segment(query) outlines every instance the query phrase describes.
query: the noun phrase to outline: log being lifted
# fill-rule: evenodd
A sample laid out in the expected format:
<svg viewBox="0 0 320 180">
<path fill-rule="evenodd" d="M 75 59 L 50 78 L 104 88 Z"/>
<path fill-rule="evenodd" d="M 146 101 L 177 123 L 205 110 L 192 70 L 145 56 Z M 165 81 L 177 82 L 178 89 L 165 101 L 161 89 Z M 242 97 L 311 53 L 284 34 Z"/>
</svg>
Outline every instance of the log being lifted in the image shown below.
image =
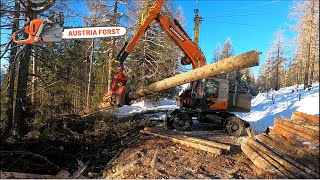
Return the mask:
<svg viewBox="0 0 320 180">
<path fill-rule="evenodd" d="M 237 69 L 247 68 L 259 65 L 259 58 L 260 52 L 254 50 L 249 52 L 248 52 L 232 57 L 219 61 L 215 63 L 206 65 L 202 67 L 195 69 L 185 73 L 179 74 L 175 76 L 153 83 L 145 87 L 141 88 L 129 93 L 129 100 L 134 100 L 147 95 L 164 90 L 182 85 L 188 83 L 206 78 L 212 76 L 233 71 Z"/>
</svg>

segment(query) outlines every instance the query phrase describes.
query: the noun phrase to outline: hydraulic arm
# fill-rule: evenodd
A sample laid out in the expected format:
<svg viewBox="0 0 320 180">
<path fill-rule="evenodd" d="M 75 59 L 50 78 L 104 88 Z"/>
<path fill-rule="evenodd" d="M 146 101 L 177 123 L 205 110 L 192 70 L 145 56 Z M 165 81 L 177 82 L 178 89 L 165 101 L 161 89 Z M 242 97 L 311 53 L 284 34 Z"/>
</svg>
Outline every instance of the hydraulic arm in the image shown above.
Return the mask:
<svg viewBox="0 0 320 180">
<path fill-rule="evenodd" d="M 185 56 L 181 60 L 181 64 L 186 65 L 192 64 L 193 69 L 206 65 L 206 61 L 205 57 L 202 52 L 198 47 L 188 36 L 182 28 L 178 21 L 174 20 L 172 23 L 161 11 L 163 4 L 163 0 L 157 0 L 155 4 L 150 8 L 149 13 L 143 24 L 142 24 L 129 43 L 125 44 L 125 48 L 119 53 L 118 57 L 120 64 L 120 74 L 115 75 L 110 92 L 104 97 L 104 101 L 108 101 L 111 105 L 115 105 L 122 106 L 125 102 L 123 93 L 129 93 L 125 86 L 127 79 L 122 72 L 124 68 L 123 64 L 127 57 L 131 53 L 138 42 L 144 34 L 151 24 L 152 22 L 156 21 L 160 26 L 164 32 L 166 32 L 170 39 L 174 41 L 177 46 L 181 49 Z"/>
</svg>

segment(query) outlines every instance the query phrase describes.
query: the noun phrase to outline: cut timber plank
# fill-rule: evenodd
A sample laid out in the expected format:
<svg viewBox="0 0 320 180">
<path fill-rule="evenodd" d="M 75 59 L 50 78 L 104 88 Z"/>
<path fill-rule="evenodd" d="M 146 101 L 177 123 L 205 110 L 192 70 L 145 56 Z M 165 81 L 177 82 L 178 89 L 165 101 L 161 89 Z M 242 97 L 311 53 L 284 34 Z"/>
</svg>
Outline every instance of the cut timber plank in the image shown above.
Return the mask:
<svg viewBox="0 0 320 180">
<path fill-rule="evenodd" d="M 289 121 L 281 120 L 277 118 L 274 119 L 274 123 L 275 129 L 277 126 L 282 128 L 291 133 L 291 136 L 296 136 L 296 135 L 301 137 L 307 140 L 309 140 L 317 144 L 319 144 L 319 135 L 317 135 L 313 136 L 308 133 L 312 133 L 311 134 L 314 132 L 310 129 L 306 128 L 305 129 L 300 127 L 297 125 L 291 123 L 291 126 Z"/>
<path fill-rule="evenodd" d="M 291 119 L 295 121 L 305 121 L 317 124 L 319 125 L 319 117 L 317 116 L 311 115 L 304 113 L 296 111 L 297 112 L 293 112 L 292 115 Z"/>
<path fill-rule="evenodd" d="M 268 149 L 264 146 L 258 142 L 254 140 L 250 139 L 249 138 L 247 142 L 251 147 L 253 146 L 257 147 L 259 149 L 264 153 L 266 154 L 273 159 L 282 165 L 286 169 L 296 176 L 300 178 L 311 178 L 313 177 L 309 175 L 304 172 L 295 166 L 288 162 L 284 159 L 270 150 Z"/>
<path fill-rule="evenodd" d="M 143 129 L 146 131 L 157 133 L 163 134 L 164 133 L 177 137 L 179 139 L 189 141 L 200 143 L 204 145 L 206 145 L 222 149 L 230 152 L 231 146 L 226 144 L 220 143 L 205 139 L 202 139 L 194 137 L 187 136 L 179 132 L 176 132 L 172 133 L 172 131 L 167 131 L 165 132 L 161 130 L 153 128 L 152 128 L 147 127 Z"/>
<path fill-rule="evenodd" d="M 318 161 L 312 156 L 302 151 L 298 148 L 294 147 L 289 147 L 279 141 L 278 141 L 263 133 L 258 135 L 258 139 L 260 140 L 266 145 L 272 149 L 276 149 L 277 150 L 281 153 L 285 154 L 289 156 L 293 159 L 300 163 L 299 165 L 297 162 L 296 166 L 301 169 L 315 178 L 319 178 L 319 174 L 313 170 L 316 170 L 320 168 L 316 165 L 320 162 Z"/>
<path fill-rule="evenodd" d="M 187 146 L 197 149 L 212 153 L 217 155 L 221 155 L 222 154 L 222 150 L 218 148 L 212 147 L 206 145 L 198 144 L 200 143 L 191 142 L 183 140 L 181 140 L 177 138 L 169 136 L 156 133 L 143 130 L 140 130 L 141 133 L 146 134 L 153 135 L 162 138 L 167 139 L 173 142 L 181 144 Z"/>
<path fill-rule="evenodd" d="M 247 143 L 243 143 L 242 145 L 241 143 L 241 149 L 244 153 L 253 163 L 255 165 L 259 168 L 263 170 L 268 174 L 272 176 L 272 177 L 269 178 L 286 178 L 286 176 L 271 164 L 265 159 L 249 145 Z"/>
</svg>

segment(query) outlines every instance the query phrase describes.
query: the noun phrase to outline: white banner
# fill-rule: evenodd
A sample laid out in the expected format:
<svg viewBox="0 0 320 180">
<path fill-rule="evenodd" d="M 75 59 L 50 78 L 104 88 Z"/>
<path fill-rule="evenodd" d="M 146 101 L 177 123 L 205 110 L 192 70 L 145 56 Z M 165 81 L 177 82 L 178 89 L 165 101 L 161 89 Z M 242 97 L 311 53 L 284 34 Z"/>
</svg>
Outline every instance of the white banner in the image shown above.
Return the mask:
<svg viewBox="0 0 320 180">
<path fill-rule="evenodd" d="M 63 33 L 63 37 L 61 37 L 65 39 L 80 38 L 90 38 L 107 37 L 122 36 L 126 34 L 126 28 L 122 27 L 89 27 L 85 28 L 81 28 L 65 29 Z"/>
</svg>

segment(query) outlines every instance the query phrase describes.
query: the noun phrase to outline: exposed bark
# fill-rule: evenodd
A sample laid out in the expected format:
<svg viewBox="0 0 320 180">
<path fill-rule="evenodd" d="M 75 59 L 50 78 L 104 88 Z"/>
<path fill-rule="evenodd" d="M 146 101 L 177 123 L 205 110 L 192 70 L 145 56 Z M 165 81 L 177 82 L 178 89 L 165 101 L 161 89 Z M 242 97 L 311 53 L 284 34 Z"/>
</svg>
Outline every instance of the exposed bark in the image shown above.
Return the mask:
<svg viewBox="0 0 320 180">
<path fill-rule="evenodd" d="M 312 3 L 311 8 L 311 15 L 308 27 L 309 31 L 308 33 L 307 50 L 306 62 L 304 81 L 304 88 L 305 90 L 308 86 L 309 75 L 310 65 L 311 51 L 312 51 L 311 47 L 312 39 L 311 40 L 312 36 L 312 30 L 314 15 L 314 3 L 316 3 L 312 0 L 311 3 Z"/>
<path fill-rule="evenodd" d="M 111 89 L 112 79 L 113 79 L 112 74 L 112 63 L 108 63 L 109 67 L 108 65 L 108 78 L 107 91 L 108 93 Z M 114 3 L 113 15 L 112 22 L 114 26 L 116 25 L 117 21 L 118 5 L 118 0 L 115 0 Z M 116 38 L 112 37 L 111 48 L 110 60 L 109 61 L 114 58 L 115 54 L 115 39 Z"/>
<path fill-rule="evenodd" d="M 27 44 L 26 46 L 25 44 L 25 49 L 19 63 L 19 69 L 17 87 L 14 116 L 13 121 L 14 119 L 13 131 L 13 135 L 17 136 L 21 134 L 22 130 L 26 127 L 24 127 L 26 123 L 25 120 L 25 106 L 27 101 L 26 96 L 27 89 L 27 85 L 29 74 L 29 65 L 30 57 L 33 45 Z M 31 20 L 35 19 L 35 14 L 29 9 L 27 9 L 26 16 Z"/>
<path fill-rule="evenodd" d="M 37 61 L 36 57 L 37 51 L 35 46 L 33 49 L 32 65 L 32 69 L 34 76 L 32 76 L 31 87 L 32 85 L 31 90 L 31 97 L 32 109 L 34 112 L 37 106 L 37 93 L 34 92 L 37 92 L 37 75 L 36 77 L 37 71 Z"/>
<path fill-rule="evenodd" d="M 86 109 L 89 111 L 91 107 L 91 89 L 92 79 L 92 75 L 93 59 L 94 44 L 94 40 L 92 38 L 91 47 L 91 52 L 90 57 L 89 68 L 88 77 L 87 92 Z"/>
<path fill-rule="evenodd" d="M 255 165 L 259 168 L 264 170 L 267 174 L 271 176 L 271 177 L 268 178 L 286 178 L 284 174 L 282 173 L 271 164 L 265 159 L 249 145 L 247 143 L 243 143 L 242 145 L 241 143 L 241 148 L 244 153 L 253 163 Z"/>
<path fill-rule="evenodd" d="M 283 129 L 290 133 L 290 135 L 288 136 L 294 137 L 298 136 L 307 140 L 309 140 L 317 144 L 319 144 L 319 137 L 318 133 L 313 130 L 301 127 L 298 125 L 288 122 L 284 120 L 280 120 L 276 118 L 275 118 L 274 122 L 275 124 L 275 128 L 280 126 Z"/>
<path fill-rule="evenodd" d="M 10 54 L 9 61 L 9 67 L 8 71 L 9 77 L 8 81 L 7 100 L 7 108 L 6 113 L 8 121 L 7 122 L 7 126 L 5 131 L 5 135 L 10 136 L 12 128 L 13 122 L 13 113 L 14 91 L 15 77 L 16 71 L 16 67 L 15 62 L 17 50 L 16 44 L 13 42 L 12 41 Z M 19 27 L 19 22 L 18 18 L 19 18 L 20 5 L 16 0 L 15 5 L 15 10 L 16 10 L 13 17 L 15 19 L 12 26 L 12 33 L 17 31 Z"/>
<path fill-rule="evenodd" d="M 320 121 L 320 118 L 316 116 L 310 115 L 305 113 L 299 112 L 295 111 L 297 112 L 293 112 L 292 115 L 291 119 L 294 121 L 300 122 L 298 121 L 306 121 L 304 122 L 314 123 L 319 125 Z"/>
<path fill-rule="evenodd" d="M 231 146 L 225 144 L 212 141 L 204 139 L 197 138 L 184 135 L 182 133 L 174 132 L 175 133 L 167 132 L 168 131 L 164 132 L 167 133 L 171 135 L 173 135 L 178 138 L 184 140 L 188 141 L 197 142 L 206 145 L 216 147 L 230 152 Z M 154 128 L 146 128 L 143 130 L 156 133 L 165 133 L 160 130 L 158 130 Z"/>
<path fill-rule="evenodd" d="M 140 98 L 150 94 L 174 87 L 191 82 L 206 78 L 207 77 L 223 73 L 227 73 L 239 68 L 245 68 L 257 65 L 259 64 L 259 56 L 260 52 L 256 51 L 252 51 L 245 53 L 229 58 L 219 61 L 216 63 L 207 65 L 190 71 L 185 73 L 181 74 L 153 83 L 147 86 L 134 91 L 129 94 L 129 99 L 132 100 Z"/>
<path fill-rule="evenodd" d="M 258 137 L 262 142 L 271 148 L 273 148 L 284 154 L 288 155 L 289 156 L 301 164 L 301 165 L 296 166 L 299 168 L 303 170 L 314 177 L 319 178 L 319 174 L 314 171 L 313 169 L 319 169 L 316 167 L 318 163 L 319 165 L 319 158 L 318 160 L 313 157 L 300 149 L 292 146 L 287 146 L 281 141 L 276 140 L 278 139 L 273 139 L 269 136 L 265 134 L 259 134 Z"/>
<path fill-rule="evenodd" d="M 167 139 L 173 142 L 177 143 L 190 147 L 201 150 L 212 153 L 217 155 L 221 155 L 222 154 L 222 150 L 218 148 L 213 147 L 189 141 L 179 139 L 176 137 L 156 133 L 143 130 L 139 131 L 144 134 L 147 134 L 155 136 L 162 138 Z"/>
<path fill-rule="evenodd" d="M 289 162 L 282 158 L 283 157 L 282 155 L 280 156 L 276 154 L 270 150 L 268 149 L 264 146 L 256 141 L 252 140 L 253 139 L 248 139 L 248 144 L 252 147 L 254 146 L 273 159 L 279 163 L 286 169 L 290 171 L 290 173 L 291 173 L 300 178 L 312 178 L 312 177 L 296 167 L 291 164 L 294 161 L 292 160 L 289 164 Z"/>
<path fill-rule="evenodd" d="M 281 172 L 288 178 L 296 178 L 296 176 L 295 176 L 288 171 L 279 163 L 275 160 L 273 159 L 266 153 L 254 145 L 250 143 L 248 143 L 252 149 L 259 153 L 259 154 L 271 164 L 275 167 Z"/>
<path fill-rule="evenodd" d="M 309 145 L 305 145 L 301 143 L 301 137 L 299 140 L 293 141 L 291 136 L 291 139 L 286 133 L 291 134 L 285 130 L 278 127 L 274 127 L 269 133 L 269 136 L 271 136 L 273 140 L 274 139 L 278 139 L 284 144 L 289 147 L 295 147 L 299 146 L 299 147 L 302 151 L 306 151 L 309 154 L 315 157 L 319 158 L 319 146 L 317 146 L 314 144 L 310 146 L 310 143 Z"/>
</svg>

